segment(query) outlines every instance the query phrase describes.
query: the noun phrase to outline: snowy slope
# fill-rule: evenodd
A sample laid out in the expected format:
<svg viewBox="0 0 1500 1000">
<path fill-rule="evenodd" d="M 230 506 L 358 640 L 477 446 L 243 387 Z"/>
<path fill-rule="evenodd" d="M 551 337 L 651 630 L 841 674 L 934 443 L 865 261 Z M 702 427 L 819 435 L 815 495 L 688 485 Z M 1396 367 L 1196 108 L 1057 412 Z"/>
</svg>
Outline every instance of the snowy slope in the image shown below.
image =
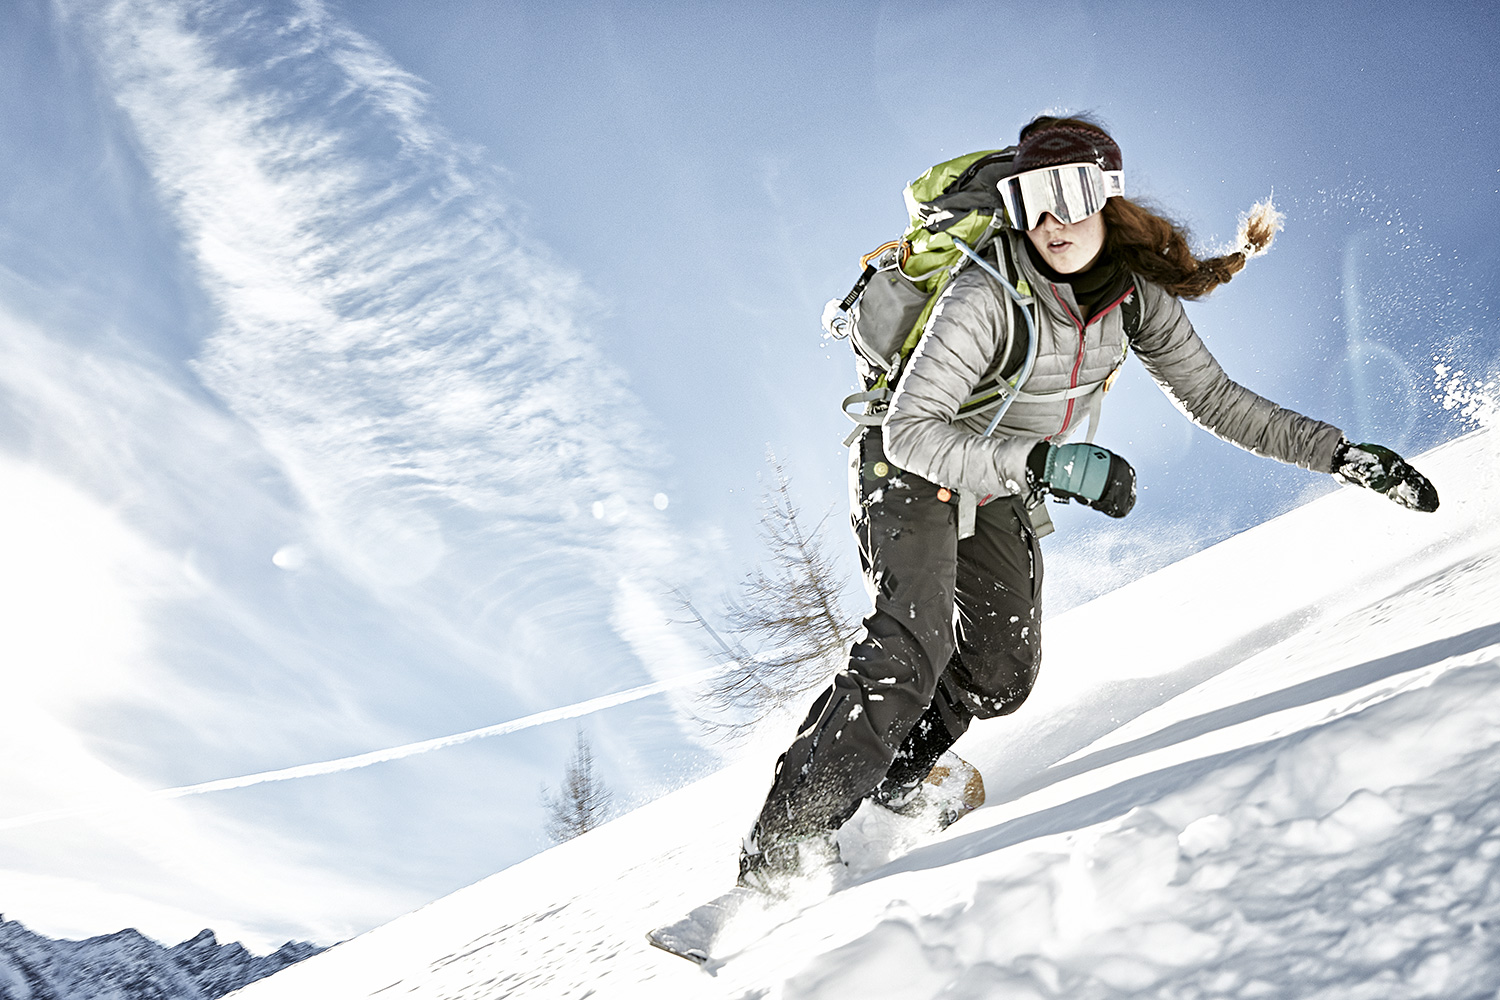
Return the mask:
<svg viewBox="0 0 1500 1000">
<path fill-rule="evenodd" d="M 977 724 L 957 749 L 984 769 L 992 803 L 938 838 L 888 859 L 884 818 L 862 810 L 842 837 L 851 865 L 840 891 L 792 906 L 777 925 L 737 935 L 712 975 L 647 947 L 641 935 L 729 885 L 737 846 L 770 778 L 766 752 L 238 993 L 245 1000 L 325 1000 L 344 997 L 939 997 L 1493 997 L 1500 978 L 1500 436 L 1483 430 L 1439 448 L 1417 461 L 1442 489 L 1442 511 L 1420 516 L 1360 490 L 1342 490 L 1048 622 L 1042 682 L 1018 717 Z"/>
</svg>

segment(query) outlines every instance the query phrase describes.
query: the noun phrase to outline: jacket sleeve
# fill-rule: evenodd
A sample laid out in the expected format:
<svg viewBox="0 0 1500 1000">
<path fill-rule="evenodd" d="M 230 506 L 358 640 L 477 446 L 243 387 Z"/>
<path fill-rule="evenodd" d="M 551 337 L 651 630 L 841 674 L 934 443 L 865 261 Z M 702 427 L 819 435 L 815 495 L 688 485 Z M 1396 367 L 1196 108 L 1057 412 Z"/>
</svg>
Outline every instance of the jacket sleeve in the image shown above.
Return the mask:
<svg viewBox="0 0 1500 1000">
<path fill-rule="evenodd" d="M 883 429 L 885 453 L 895 465 L 937 484 L 983 496 L 1016 494 L 1025 491 L 1025 459 L 1039 437 L 985 436 L 955 424 L 958 409 L 989 370 L 1003 341 L 1008 318 L 992 280 L 976 267 L 961 273 L 938 298 L 926 331 L 909 359 L 891 400 Z"/>
<path fill-rule="evenodd" d="M 1175 405 L 1197 424 L 1217 436 L 1251 452 L 1318 472 L 1332 472 L 1334 450 L 1343 434 L 1339 428 L 1282 408 L 1230 379 L 1193 329 L 1180 300 L 1155 285 L 1136 279 L 1143 298 L 1140 330 L 1132 344 L 1147 370 Z"/>
</svg>

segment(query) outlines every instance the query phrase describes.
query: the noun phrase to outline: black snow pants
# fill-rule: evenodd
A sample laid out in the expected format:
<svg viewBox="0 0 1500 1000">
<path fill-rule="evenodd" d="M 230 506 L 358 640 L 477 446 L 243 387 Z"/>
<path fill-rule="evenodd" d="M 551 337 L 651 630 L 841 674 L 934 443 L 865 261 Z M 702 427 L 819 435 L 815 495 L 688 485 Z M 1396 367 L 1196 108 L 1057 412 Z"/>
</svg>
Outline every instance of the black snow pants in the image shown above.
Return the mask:
<svg viewBox="0 0 1500 1000">
<path fill-rule="evenodd" d="M 965 732 L 972 720 L 1008 714 L 1020 706 L 1032 689 L 1039 669 L 1042 567 L 1040 546 L 1020 498 L 1001 498 L 979 508 L 974 536 L 958 540 L 956 503 L 940 500 L 938 486 L 885 463 L 879 429 L 866 431 L 851 453 L 852 516 L 865 579 L 875 604 L 850 652 L 849 663 L 817 698 L 791 746 L 781 757 L 754 835 L 762 850 L 841 827 L 869 794 L 893 796 L 920 783 L 941 754 Z"/>
</svg>

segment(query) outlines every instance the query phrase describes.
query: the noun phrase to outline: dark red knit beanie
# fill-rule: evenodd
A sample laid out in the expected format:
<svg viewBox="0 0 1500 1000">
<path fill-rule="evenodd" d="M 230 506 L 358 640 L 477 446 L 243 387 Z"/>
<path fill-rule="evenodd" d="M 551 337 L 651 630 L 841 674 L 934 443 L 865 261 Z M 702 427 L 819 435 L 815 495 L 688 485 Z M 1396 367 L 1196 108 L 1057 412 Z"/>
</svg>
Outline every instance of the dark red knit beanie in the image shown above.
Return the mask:
<svg viewBox="0 0 1500 1000">
<path fill-rule="evenodd" d="M 1057 121 L 1036 127 L 1021 139 L 1014 162 L 1018 172 L 1071 163 L 1096 163 L 1102 170 L 1123 170 L 1121 152 L 1114 140 L 1098 128 L 1066 121 Z"/>
</svg>

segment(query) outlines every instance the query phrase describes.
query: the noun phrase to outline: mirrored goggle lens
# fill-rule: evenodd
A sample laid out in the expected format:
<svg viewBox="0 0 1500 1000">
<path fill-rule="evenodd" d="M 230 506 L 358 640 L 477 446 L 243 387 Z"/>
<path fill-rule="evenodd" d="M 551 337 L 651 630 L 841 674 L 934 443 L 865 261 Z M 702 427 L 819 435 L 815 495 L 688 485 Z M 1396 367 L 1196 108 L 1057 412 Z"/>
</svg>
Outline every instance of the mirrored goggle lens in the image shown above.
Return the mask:
<svg viewBox="0 0 1500 1000">
<path fill-rule="evenodd" d="M 1104 171 L 1096 163 L 1063 165 L 1034 170 L 1003 179 L 998 186 L 1013 225 L 1023 230 L 1035 229 L 1044 214 L 1051 214 L 1064 224 L 1078 222 L 1100 211 L 1108 197 L 1124 195 L 1123 171 Z"/>
</svg>

